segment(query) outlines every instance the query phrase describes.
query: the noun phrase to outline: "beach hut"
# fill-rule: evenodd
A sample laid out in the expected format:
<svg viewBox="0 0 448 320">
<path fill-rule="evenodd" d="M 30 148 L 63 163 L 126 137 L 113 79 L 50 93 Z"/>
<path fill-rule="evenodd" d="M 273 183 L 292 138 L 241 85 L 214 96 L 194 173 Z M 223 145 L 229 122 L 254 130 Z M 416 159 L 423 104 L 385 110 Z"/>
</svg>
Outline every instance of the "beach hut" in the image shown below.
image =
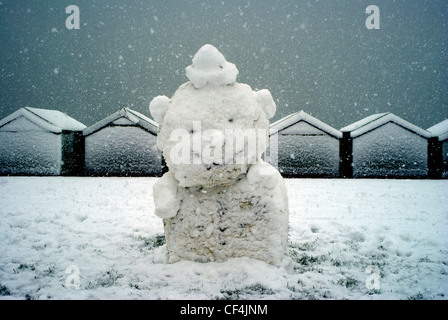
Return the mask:
<svg viewBox="0 0 448 320">
<path fill-rule="evenodd" d="M 158 129 L 158 124 L 151 119 L 136 111 L 127 108 L 123 108 L 83 130 L 85 141 L 85 169 L 87 175 L 100 176 L 157 176 L 161 175 L 163 167 L 161 152 L 158 149 L 156 144 Z"/>
<path fill-rule="evenodd" d="M 277 148 L 277 158 L 278 168 L 282 175 L 286 177 L 337 177 L 339 174 L 339 139 L 342 138 L 342 133 L 303 111 L 289 115 L 271 124 L 270 145 L 270 151 L 272 155 L 272 148 Z"/>
<path fill-rule="evenodd" d="M 430 159 L 430 177 L 433 178 L 441 178 L 439 177 L 448 178 L 448 119 L 447 119 L 427 129 L 431 135 L 430 143 L 428 149 L 428 156 Z"/>
<path fill-rule="evenodd" d="M 82 139 L 82 131 L 86 126 L 65 114 L 59 111 L 53 110 L 24 107 L 0 120 L 0 175 L 76 175 L 82 173 L 83 150 Z"/>
<path fill-rule="evenodd" d="M 343 136 L 341 143 L 341 176 L 346 177 L 392 177 L 396 178 L 403 177 L 426 177 L 428 174 L 428 159 L 427 155 L 428 147 L 428 140 L 431 136 L 429 132 L 412 124 L 389 112 L 386 113 L 374 114 L 341 129 Z"/>
</svg>

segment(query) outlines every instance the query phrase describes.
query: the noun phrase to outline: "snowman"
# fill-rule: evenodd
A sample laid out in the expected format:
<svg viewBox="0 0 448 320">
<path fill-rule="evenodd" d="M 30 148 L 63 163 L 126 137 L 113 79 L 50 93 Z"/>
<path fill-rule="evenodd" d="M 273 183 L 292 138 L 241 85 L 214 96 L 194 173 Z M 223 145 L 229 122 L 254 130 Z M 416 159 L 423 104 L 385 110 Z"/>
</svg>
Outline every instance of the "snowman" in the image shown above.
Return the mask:
<svg viewBox="0 0 448 320">
<path fill-rule="evenodd" d="M 276 105 L 269 91 L 265 89 L 254 92 L 249 85 L 236 82 L 238 71 L 234 64 L 226 61 L 225 57 L 212 45 L 206 44 L 193 57 L 192 64 L 185 69 L 189 81 L 180 86 L 171 99 L 165 96 L 157 96 L 150 102 L 150 114 L 160 124 L 157 141 L 169 170 L 154 184 L 153 192 L 156 215 L 163 219 L 169 263 L 185 260 L 201 262 L 219 262 L 238 257 L 247 257 L 261 260 L 274 265 L 280 265 L 285 254 L 288 232 L 288 201 L 284 181 L 277 169 L 261 159 L 267 147 L 269 136 L 269 119 L 275 115 Z"/>
</svg>

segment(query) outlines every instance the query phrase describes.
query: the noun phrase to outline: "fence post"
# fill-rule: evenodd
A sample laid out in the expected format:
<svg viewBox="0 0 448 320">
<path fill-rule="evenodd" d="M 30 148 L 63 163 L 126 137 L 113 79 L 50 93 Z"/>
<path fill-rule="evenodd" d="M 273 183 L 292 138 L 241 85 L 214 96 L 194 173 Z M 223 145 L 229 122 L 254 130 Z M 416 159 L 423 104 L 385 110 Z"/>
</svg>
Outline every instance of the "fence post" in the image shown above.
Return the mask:
<svg viewBox="0 0 448 320">
<path fill-rule="evenodd" d="M 339 154 L 340 152 L 339 174 L 340 178 L 353 178 L 353 140 L 350 135 L 350 132 L 343 132 L 343 136 L 340 140 L 340 147 Z"/>
<path fill-rule="evenodd" d="M 438 137 L 433 137 L 428 139 L 428 149 L 427 153 L 428 161 L 428 178 L 433 179 L 440 179 L 442 174 L 443 159 L 441 142 L 439 142 Z"/>
<path fill-rule="evenodd" d="M 61 135 L 62 143 L 62 160 L 63 162 L 61 170 L 61 175 L 66 176 L 84 176 L 84 164 L 85 152 L 84 137 L 81 131 L 69 131 L 63 130 Z"/>
</svg>

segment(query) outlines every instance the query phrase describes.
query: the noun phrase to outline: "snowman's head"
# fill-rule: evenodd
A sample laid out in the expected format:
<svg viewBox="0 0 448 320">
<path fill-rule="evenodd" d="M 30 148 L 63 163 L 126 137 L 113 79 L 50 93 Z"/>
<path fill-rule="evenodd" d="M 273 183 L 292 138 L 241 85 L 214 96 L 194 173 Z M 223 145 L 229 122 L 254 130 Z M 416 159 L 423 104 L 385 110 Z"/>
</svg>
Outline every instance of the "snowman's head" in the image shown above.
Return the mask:
<svg viewBox="0 0 448 320">
<path fill-rule="evenodd" d="M 269 119 L 274 115 L 276 106 L 268 90 L 253 91 L 248 85 L 235 82 L 238 71 L 234 64 L 227 62 L 222 54 L 212 45 L 204 45 L 193 58 L 193 64 L 187 68 L 187 75 L 190 81 L 180 86 L 171 99 L 164 96 L 159 96 L 153 99 L 150 105 L 151 116 L 159 123 L 158 145 L 161 150 L 168 166 L 181 186 L 188 187 L 196 186 L 209 187 L 234 183 L 241 175 L 246 173 L 250 166 L 260 161 L 262 152 L 266 151 L 269 133 Z"/>
</svg>

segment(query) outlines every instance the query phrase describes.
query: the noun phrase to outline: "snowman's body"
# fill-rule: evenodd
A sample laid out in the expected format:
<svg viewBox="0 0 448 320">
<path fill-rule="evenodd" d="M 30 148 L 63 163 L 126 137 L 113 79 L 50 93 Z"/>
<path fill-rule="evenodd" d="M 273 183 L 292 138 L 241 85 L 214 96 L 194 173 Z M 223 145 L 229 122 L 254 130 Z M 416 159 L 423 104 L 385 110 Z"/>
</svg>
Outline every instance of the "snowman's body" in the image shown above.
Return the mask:
<svg viewBox="0 0 448 320">
<path fill-rule="evenodd" d="M 214 46 L 206 45 L 200 49 L 193 59 L 193 65 L 187 68 L 187 75 L 191 81 L 181 86 L 171 99 L 161 96 L 154 98 L 150 106 L 151 113 L 159 125 L 158 145 L 170 170 L 155 185 L 153 191 L 157 216 L 163 218 L 170 263 L 183 259 L 203 262 L 227 260 L 232 257 L 252 257 L 276 265 L 280 264 L 286 249 L 288 230 L 288 203 L 284 181 L 276 169 L 261 160 L 261 154 L 266 150 L 269 131 L 269 118 L 275 114 L 275 104 L 268 90 L 255 92 L 247 85 L 235 82 L 238 70 L 233 64 L 227 62 Z"/>
</svg>

